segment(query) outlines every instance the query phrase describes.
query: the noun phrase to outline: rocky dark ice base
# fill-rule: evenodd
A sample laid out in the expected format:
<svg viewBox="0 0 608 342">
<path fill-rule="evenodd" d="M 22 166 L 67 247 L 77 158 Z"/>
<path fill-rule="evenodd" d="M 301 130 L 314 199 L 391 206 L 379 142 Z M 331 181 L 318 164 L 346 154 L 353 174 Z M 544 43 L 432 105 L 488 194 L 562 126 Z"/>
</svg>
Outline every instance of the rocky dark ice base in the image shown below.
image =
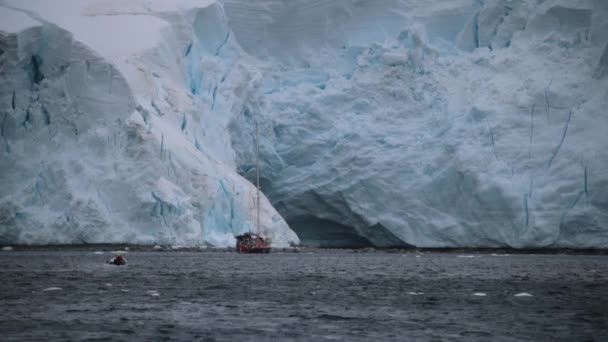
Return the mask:
<svg viewBox="0 0 608 342">
<path fill-rule="evenodd" d="M 105 264 L 111 253 L 95 254 L 89 250 L 31 251 L 0 252 L 0 331 L 5 341 L 49 340 L 215 340 L 219 341 L 268 340 L 330 340 L 369 341 L 373 340 L 472 341 L 600 341 L 608 339 L 608 257 L 601 255 L 561 255 L 425 253 L 353 253 L 349 251 L 324 251 L 297 253 L 272 253 L 268 255 L 239 255 L 233 252 L 151 252 L 131 251 L 126 254 L 129 264 L 123 268 Z M 529 293 L 532 297 L 515 297 L 522 292 Z M 483 292 L 487 296 L 473 296 Z"/>
</svg>

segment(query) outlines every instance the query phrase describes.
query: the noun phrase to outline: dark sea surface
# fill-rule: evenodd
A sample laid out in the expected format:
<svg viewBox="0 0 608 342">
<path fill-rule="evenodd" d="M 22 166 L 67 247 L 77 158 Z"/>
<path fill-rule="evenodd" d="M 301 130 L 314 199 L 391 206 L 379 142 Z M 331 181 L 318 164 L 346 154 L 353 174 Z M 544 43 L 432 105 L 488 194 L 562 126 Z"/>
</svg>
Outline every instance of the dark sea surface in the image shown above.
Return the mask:
<svg viewBox="0 0 608 342">
<path fill-rule="evenodd" d="M 240 255 L 234 252 L 153 252 L 131 251 L 125 254 L 128 266 L 113 266 L 105 263 L 113 253 L 96 254 L 89 250 L 30 251 L 0 252 L 0 341 L 55 341 L 78 340 L 121 341 L 145 340 L 270 341 L 524 341 L 608 341 L 608 256 L 592 255 L 493 254 L 356 252 L 352 251 L 276 252 L 266 255 Z M 515 297 L 522 292 L 532 295 Z"/>
</svg>

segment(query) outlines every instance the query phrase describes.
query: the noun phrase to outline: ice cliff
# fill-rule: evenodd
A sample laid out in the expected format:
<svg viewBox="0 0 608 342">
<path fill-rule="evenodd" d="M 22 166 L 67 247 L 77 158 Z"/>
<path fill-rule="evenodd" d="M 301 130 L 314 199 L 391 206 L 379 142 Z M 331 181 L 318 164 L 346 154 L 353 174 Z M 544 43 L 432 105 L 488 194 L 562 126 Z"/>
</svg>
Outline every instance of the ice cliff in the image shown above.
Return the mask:
<svg viewBox="0 0 608 342">
<path fill-rule="evenodd" d="M 232 245 L 232 234 L 250 229 L 255 213 L 254 178 L 255 121 L 259 124 L 262 167 L 262 225 L 278 246 L 301 242 L 319 246 L 534 247 L 608 248 L 608 239 L 608 35 L 608 2 L 601 0 L 388 0 L 384 1 L 248 0 L 198 1 L 120 0 L 3 0 L 0 9 L 0 242 L 121 242 Z"/>
</svg>

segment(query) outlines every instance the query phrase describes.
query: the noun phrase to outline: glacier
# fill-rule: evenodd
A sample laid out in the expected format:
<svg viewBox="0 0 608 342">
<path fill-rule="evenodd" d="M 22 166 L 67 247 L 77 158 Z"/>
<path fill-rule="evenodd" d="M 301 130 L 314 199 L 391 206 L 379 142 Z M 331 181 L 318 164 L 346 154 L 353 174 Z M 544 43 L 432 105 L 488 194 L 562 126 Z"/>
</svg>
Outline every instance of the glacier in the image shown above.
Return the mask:
<svg viewBox="0 0 608 342">
<path fill-rule="evenodd" d="M 302 244 L 326 247 L 421 247 L 608 248 L 608 137 L 608 3 L 601 0 L 389 0 L 385 1 L 315 0 L 173 0 L 81 0 L 2 0 L 0 4 L 0 243 L 73 243 L 120 242 L 198 246 L 232 246 L 234 234 L 251 229 L 255 214 L 255 129 L 259 126 L 262 186 L 262 226 L 276 246 Z"/>
</svg>

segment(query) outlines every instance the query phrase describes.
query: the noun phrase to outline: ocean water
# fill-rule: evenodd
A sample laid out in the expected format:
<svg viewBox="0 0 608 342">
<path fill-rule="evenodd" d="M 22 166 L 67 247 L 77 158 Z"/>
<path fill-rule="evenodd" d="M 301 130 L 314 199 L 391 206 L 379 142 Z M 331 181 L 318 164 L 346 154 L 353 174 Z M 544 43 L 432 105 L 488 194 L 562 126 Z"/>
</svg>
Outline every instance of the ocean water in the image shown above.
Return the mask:
<svg viewBox="0 0 608 342">
<path fill-rule="evenodd" d="M 128 266 L 113 266 L 105 263 L 114 253 L 64 249 L 56 251 L 0 251 L 0 333 L 3 341 L 57 341 L 89 339 L 103 341 L 164 340 L 253 341 L 321 341 L 325 340 L 370 341 L 608 341 L 608 255 L 561 255 L 425 253 L 413 252 L 403 253 L 340 251 L 276 252 L 266 255 L 242 255 L 226 251 L 204 252 L 141 252 L 131 251 L 125 254 Z"/>
</svg>

